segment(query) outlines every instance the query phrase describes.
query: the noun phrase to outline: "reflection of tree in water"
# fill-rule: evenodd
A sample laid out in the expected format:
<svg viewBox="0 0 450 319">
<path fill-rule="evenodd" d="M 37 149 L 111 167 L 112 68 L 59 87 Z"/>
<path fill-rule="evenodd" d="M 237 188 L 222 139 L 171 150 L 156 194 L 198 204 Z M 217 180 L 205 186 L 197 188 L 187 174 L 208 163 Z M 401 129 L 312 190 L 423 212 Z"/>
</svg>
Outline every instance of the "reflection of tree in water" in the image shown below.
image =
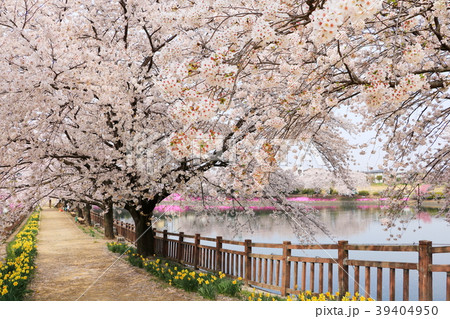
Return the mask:
<svg viewBox="0 0 450 319">
<path fill-rule="evenodd" d="M 197 233 L 209 237 L 221 236 L 225 239 L 232 239 L 237 240 L 252 239 L 259 242 L 280 242 L 284 240 L 290 240 L 294 242 L 308 242 L 307 238 L 296 235 L 295 223 L 292 218 L 281 212 L 274 214 L 272 210 L 236 211 L 211 208 L 207 209 L 196 209 L 181 213 L 177 212 L 168 212 L 164 214 L 159 214 L 154 217 L 156 229 L 166 229 L 170 232 L 184 232 L 191 235 Z M 406 229 L 413 232 L 421 228 L 426 223 L 421 219 L 416 219 L 416 214 L 414 210 L 406 211 L 402 217 L 406 222 L 402 223 L 400 228 L 392 227 L 381 233 L 384 217 L 379 205 L 367 205 L 363 207 L 349 203 L 344 203 L 340 205 L 316 207 L 318 221 L 328 229 L 331 236 L 327 236 L 316 228 L 316 239 L 321 242 L 333 242 L 338 239 L 357 238 L 364 240 L 364 234 L 376 228 L 379 233 L 379 241 L 383 242 L 389 238 L 398 238 Z M 115 217 L 125 221 L 133 223 L 131 218 L 125 210 L 120 213 L 116 213 Z M 434 219 L 437 209 L 431 209 L 424 210 Z M 302 218 L 300 214 L 298 218 Z"/>
<path fill-rule="evenodd" d="M 327 226 L 331 234 L 336 237 L 344 238 L 356 235 L 365 232 L 370 225 L 374 219 L 374 211 L 365 211 L 356 209 L 348 211 L 342 211 L 344 210 L 337 211 L 331 210 L 320 210 L 319 216 L 320 220 Z"/>
<path fill-rule="evenodd" d="M 190 234 L 199 233 L 205 236 L 221 236 L 227 239 L 235 239 L 239 240 L 258 237 L 267 238 L 276 236 L 283 240 L 283 236 L 291 238 L 294 237 L 295 228 L 291 219 L 284 213 L 273 214 L 273 210 L 258 210 L 250 212 L 240 211 L 227 211 L 219 210 L 217 211 L 209 210 L 206 212 L 187 212 L 173 219 L 165 225 L 168 230 L 173 232 L 182 231 Z"/>
<path fill-rule="evenodd" d="M 237 239 L 252 238 L 255 233 L 260 237 L 270 237 L 276 234 L 284 235 L 292 239 L 294 232 L 299 242 L 307 242 L 312 240 L 309 234 L 302 234 L 302 229 L 297 229 L 298 224 L 294 222 L 295 216 L 291 217 L 283 212 L 279 212 L 275 213 L 271 210 L 226 211 L 219 209 L 210 208 L 208 209 L 202 209 L 190 210 L 181 214 L 176 212 L 168 212 L 155 217 L 155 221 L 154 227 L 161 229 L 166 229 L 170 232 L 178 232 L 182 231 L 189 234 L 199 233 L 205 236 L 221 236 L 228 239 Z M 318 221 L 325 225 L 330 231 L 330 235 L 341 237 L 356 234 L 364 231 L 373 218 L 373 213 L 367 213 L 366 216 L 357 211 L 347 212 L 334 207 L 328 209 L 321 206 L 318 215 Z M 120 213 L 115 211 L 115 218 L 128 222 L 133 222 L 127 211 L 121 209 Z M 320 230 L 316 227 L 315 231 L 321 234 Z M 310 209 L 308 213 L 313 214 L 314 210 Z"/>
<path fill-rule="evenodd" d="M 298 228 L 298 224 L 294 222 L 295 217 L 282 212 L 274 214 L 272 210 L 257 211 L 252 215 L 245 215 L 242 213 L 235 214 L 232 212 L 217 211 L 199 212 L 188 212 L 178 216 L 166 225 L 168 230 L 173 232 L 183 231 L 190 234 L 199 233 L 205 236 L 221 236 L 228 239 L 243 239 L 256 237 L 268 238 L 276 236 L 286 240 L 294 238 L 296 242 L 314 242 L 315 237 L 320 238 L 325 237 L 333 241 L 334 237 L 345 238 L 359 234 L 364 233 L 373 221 L 378 219 L 378 215 L 372 210 L 368 211 L 358 210 L 341 210 L 334 208 L 329 209 L 321 208 L 317 213 L 319 225 L 324 225 L 330 232 L 324 234 L 317 226 L 312 233 L 305 233 L 302 228 Z M 310 210 L 308 214 L 314 214 L 314 210 Z"/>
<path fill-rule="evenodd" d="M 408 207 L 403 210 L 403 212 L 394 218 L 381 218 L 380 221 L 381 225 L 385 228 L 383 229 L 387 234 L 387 240 L 390 241 L 390 240 L 397 241 L 408 231 L 416 232 L 422 229 L 425 224 L 432 224 L 434 219 L 437 218 L 443 217 L 442 213 L 442 209 L 438 208 L 430 207 Z M 388 210 L 385 214 L 389 214 Z"/>
<path fill-rule="evenodd" d="M 236 211 L 230 210 L 226 211 L 213 208 L 197 210 L 196 211 L 192 210 L 185 213 L 172 220 L 171 224 L 166 225 L 174 231 L 182 231 L 191 233 L 212 234 L 215 236 L 219 235 L 225 238 L 233 238 L 240 237 L 245 234 L 261 233 L 267 224 L 264 219 L 260 219 L 262 215 L 249 210 Z"/>
</svg>

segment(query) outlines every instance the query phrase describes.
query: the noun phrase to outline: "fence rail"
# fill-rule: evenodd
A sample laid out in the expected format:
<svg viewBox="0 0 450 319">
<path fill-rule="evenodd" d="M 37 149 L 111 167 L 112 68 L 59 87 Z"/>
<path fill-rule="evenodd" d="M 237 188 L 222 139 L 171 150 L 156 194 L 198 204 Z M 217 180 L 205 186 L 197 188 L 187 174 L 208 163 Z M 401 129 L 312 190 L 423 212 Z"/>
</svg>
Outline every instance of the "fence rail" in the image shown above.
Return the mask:
<svg viewBox="0 0 450 319">
<path fill-rule="evenodd" d="M 432 247 L 431 241 L 420 241 L 418 245 L 356 245 L 340 240 L 338 244 L 316 245 L 294 245 L 287 241 L 280 244 L 266 243 L 255 243 L 250 240 L 240 241 L 227 240 L 219 236 L 215 238 L 204 237 L 199 234 L 189 235 L 181 233 L 155 230 L 155 253 L 159 256 L 206 271 L 222 272 L 231 277 L 242 277 L 247 284 L 279 292 L 282 295 L 299 293 L 308 290 L 317 293 L 339 291 L 341 294 L 351 290 L 356 293 L 379 300 L 410 300 L 411 281 L 417 279 L 417 300 L 433 300 L 433 273 L 445 273 L 444 290 L 446 300 L 450 302 L 450 265 L 433 264 L 433 254 L 450 253 L 450 246 Z M 349 251 L 417 253 L 418 263 L 349 259 Z M 115 221 L 114 225 L 118 234 L 134 242 L 136 238 L 133 225 Z M 291 251 L 324 250 L 329 251 L 329 255 L 336 255 L 336 258 L 311 257 L 295 255 Z M 255 249 L 269 249 L 282 251 L 278 254 L 267 254 L 256 252 Z M 91 219 L 103 226 L 103 217 L 93 213 Z M 387 287 L 388 294 L 382 294 Z M 401 296 L 396 294 L 401 290 Z"/>
<path fill-rule="evenodd" d="M 113 226 L 115 229 L 116 234 L 123 237 L 129 241 L 133 242 L 137 240 L 136 239 L 135 226 L 129 223 L 125 223 L 125 222 L 114 219 L 114 223 Z M 102 215 L 95 213 L 91 212 L 91 219 L 92 223 L 97 224 L 98 224 L 102 227 L 104 227 L 104 219 Z"/>
</svg>

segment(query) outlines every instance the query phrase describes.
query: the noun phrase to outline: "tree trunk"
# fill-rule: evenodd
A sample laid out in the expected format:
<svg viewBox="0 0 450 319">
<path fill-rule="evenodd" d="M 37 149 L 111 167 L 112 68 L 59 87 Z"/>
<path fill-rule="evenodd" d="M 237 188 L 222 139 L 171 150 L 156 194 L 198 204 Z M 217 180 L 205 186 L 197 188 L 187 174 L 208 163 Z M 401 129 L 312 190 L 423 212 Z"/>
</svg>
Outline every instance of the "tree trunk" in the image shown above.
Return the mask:
<svg viewBox="0 0 450 319">
<path fill-rule="evenodd" d="M 135 226 L 136 234 L 137 242 L 136 240 L 137 253 L 146 256 L 152 256 L 154 253 L 154 234 L 153 230 L 151 226 L 151 221 L 148 220 L 149 217 L 147 216 L 140 215 L 138 219 L 135 222 Z M 150 226 L 147 225 L 150 224 Z"/>
<path fill-rule="evenodd" d="M 152 201 L 146 200 L 141 200 L 141 212 L 138 211 L 134 205 L 127 205 L 126 208 L 130 213 L 135 223 L 136 240 L 137 253 L 144 256 L 150 256 L 155 253 L 154 248 L 154 233 L 152 227 L 152 223 L 151 219 L 153 215 L 153 211 L 157 203 L 156 199 Z"/>
<path fill-rule="evenodd" d="M 91 215 L 91 210 L 92 206 L 89 204 L 85 206 L 84 205 L 83 212 L 84 218 L 87 226 L 92 226 Z"/>
<path fill-rule="evenodd" d="M 77 217 L 79 218 L 83 218 L 83 213 L 81 208 L 79 207 L 81 206 L 77 206 L 75 209 L 76 213 L 77 213 Z"/>
<path fill-rule="evenodd" d="M 106 212 L 104 215 L 104 234 L 106 239 L 113 239 L 115 238 L 113 230 L 113 221 L 114 223 L 113 216 L 113 203 L 109 201 L 108 201 L 105 206 L 106 206 Z"/>
</svg>

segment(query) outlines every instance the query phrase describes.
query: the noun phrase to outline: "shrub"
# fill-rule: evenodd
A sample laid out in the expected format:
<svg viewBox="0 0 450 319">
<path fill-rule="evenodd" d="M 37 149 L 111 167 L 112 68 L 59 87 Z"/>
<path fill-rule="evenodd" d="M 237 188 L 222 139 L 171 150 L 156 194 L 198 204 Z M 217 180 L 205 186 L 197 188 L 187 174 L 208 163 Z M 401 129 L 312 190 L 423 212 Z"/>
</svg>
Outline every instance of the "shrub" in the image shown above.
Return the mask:
<svg viewBox="0 0 450 319">
<path fill-rule="evenodd" d="M 144 268 L 144 260 L 140 255 L 130 251 L 129 253 L 128 251 L 128 261 L 134 266 L 136 266 L 140 268 Z"/>
<path fill-rule="evenodd" d="M 330 188 L 329 193 L 331 195 L 338 195 L 339 194 L 337 190 L 333 188 Z"/>
<path fill-rule="evenodd" d="M 216 299 L 217 291 L 216 287 L 211 284 L 204 284 L 206 285 L 202 285 L 198 290 L 198 293 L 202 296 L 207 299 L 214 300 Z"/>
<path fill-rule="evenodd" d="M 444 198 L 444 196 L 443 192 L 435 192 L 435 197 L 436 199 L 440 199 Z"/>
<path fill-rule="evenodd" d="M 368 196 L 369 194 L 369 192 L 365 190 L 362 190 L 358 192 L 358 195 L 363 196 Z"/>
<path fill-rule="evenodd" d="M 301 190 L 301 194 L 312 195 L 313 195 L 317 192 L 313 189 L 306 188 Z"/>
<path fill-rule="evenodd" d="M 107 245 L 108 249 L 114 253 L 124 254 L 124 253 L 128 251 L 134 253 L 135 253 L 135 249 L 132 247 L 124 243 L 120 243 L 112 242 L 111 243 L 107 243 Z"/>
<path fill-rule="evenodd" d="M 219 293 L 233 297 L 236 297 L 240 292 L 243 284 L 241 280 L 234 280 L 226 279 L 224 280 L 223 280 L 217 284 L 217 289 Z"/>
<path fill-rule="evenodd" d="M 426 193 L 428 194 L 424 194 L 426 195 L 424 196 L 426 200 L 431 200 L 435 199 L 435 194 L 433 193 Z"/>
<path fill-rule="evenodd" d="M 431 193 L 426 193 L 424 197 L 425 197 L 426 200 L 431 200 L 435 199 L 438 200 L 443 198 L 444 196 L 445 195 L 441 192 L 429 192 Z"/>
</svg>

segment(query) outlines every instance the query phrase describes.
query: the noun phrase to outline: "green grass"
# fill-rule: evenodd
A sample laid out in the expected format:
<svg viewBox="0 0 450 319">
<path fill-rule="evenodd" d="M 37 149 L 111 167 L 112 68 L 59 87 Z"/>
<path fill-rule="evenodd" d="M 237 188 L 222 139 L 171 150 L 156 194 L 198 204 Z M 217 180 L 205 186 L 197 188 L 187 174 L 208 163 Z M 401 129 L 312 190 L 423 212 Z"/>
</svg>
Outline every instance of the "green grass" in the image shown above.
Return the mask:
<svg viewBox="0 0 450 319">
<path fill-rule="evenodd" d="M 102 238 L 103 236 L 96 228 L 87 226 L 79 225 L 78 223 L 78 228 L 80 229 L 86 234 L 94 238 Z"/>
</svg>

